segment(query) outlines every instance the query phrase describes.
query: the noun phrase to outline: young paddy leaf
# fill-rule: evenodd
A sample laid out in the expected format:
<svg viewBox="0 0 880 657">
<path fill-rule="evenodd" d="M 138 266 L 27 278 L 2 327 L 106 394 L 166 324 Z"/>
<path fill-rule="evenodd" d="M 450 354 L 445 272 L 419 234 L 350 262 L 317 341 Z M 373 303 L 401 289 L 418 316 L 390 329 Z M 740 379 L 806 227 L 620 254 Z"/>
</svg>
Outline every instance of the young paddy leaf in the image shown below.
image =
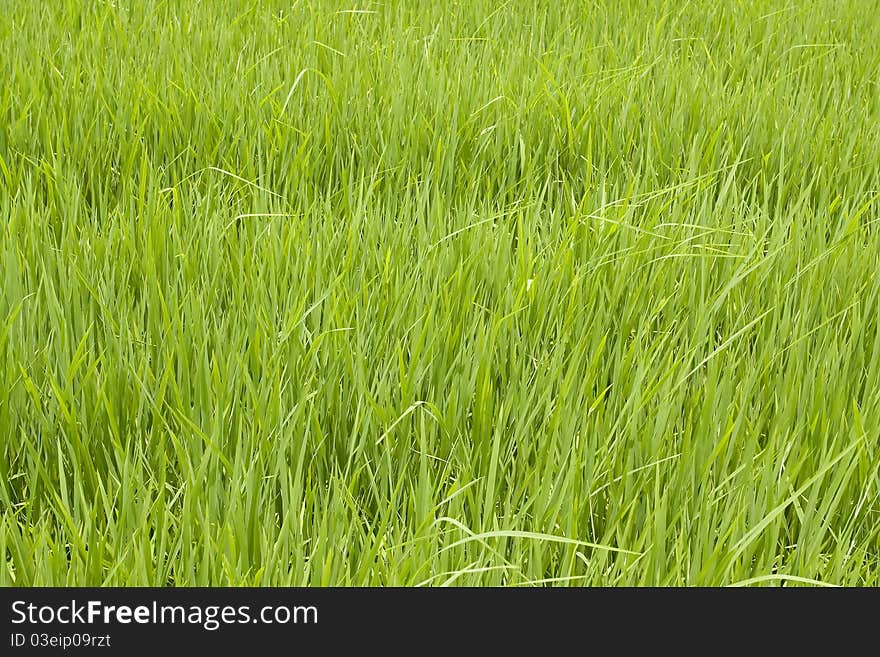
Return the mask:
<svg viewBox="0 0 880 657">
<path fill-rule="evenodd" d="M 866 19 L 862 0 L 818 0 L 803 9 L 781 0 L 687 4 L 658 0 L 599 3 L 384 2 L 345 7 L 333 2 L 146 0 L 135 3 L 5 1 L 0 24 L 0 434 L 0 585 L 878 585 L 880 546 L 880 276 L 880 23 Z"/>
</svg>

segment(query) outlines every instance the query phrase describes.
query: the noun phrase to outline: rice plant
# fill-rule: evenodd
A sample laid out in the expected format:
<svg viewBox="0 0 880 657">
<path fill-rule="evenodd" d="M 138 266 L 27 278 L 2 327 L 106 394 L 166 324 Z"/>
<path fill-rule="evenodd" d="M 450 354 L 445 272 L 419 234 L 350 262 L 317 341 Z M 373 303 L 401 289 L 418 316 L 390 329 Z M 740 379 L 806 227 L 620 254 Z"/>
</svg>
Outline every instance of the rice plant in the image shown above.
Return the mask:
<svg viewBox="0 0 880 657">
<path fill-rule="evenodd" d="M 0 585 L 504 585 L 879 585 L 880 559 L 880 27 L 867 0 L 532 2 L 393 0 L 137 0 L 2 0 L 0 15 Z"/>
</svg>

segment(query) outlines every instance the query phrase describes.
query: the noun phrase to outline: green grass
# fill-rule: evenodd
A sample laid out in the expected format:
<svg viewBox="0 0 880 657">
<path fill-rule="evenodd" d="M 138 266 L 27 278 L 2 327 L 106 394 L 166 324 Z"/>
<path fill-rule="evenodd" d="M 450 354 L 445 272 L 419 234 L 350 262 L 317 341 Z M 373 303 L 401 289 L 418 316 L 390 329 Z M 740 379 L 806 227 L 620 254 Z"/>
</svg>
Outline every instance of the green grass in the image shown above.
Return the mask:
<svg viewBox="0 0 880 657">
<path fill-rule="evenodd" d="M 0 585 L 565 585 L 880 584 L 880 29 L 869 0 L 537 2 L 142 0 L 133 2 L 4 0 L 0 17 Z"/>
</svg>

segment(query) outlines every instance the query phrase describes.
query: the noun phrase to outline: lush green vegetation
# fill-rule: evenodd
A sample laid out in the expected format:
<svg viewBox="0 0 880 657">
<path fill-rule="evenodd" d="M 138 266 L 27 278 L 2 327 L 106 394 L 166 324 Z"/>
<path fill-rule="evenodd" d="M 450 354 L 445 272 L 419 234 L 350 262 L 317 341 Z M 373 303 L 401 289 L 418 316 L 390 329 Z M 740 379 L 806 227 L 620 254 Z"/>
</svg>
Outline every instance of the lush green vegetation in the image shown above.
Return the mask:
<svg viewBox="0 0 880 657">
<path fill-rule="evenodd" d="M 262 2 L 3 0 L 0 16 L 0 551 L 0 584 L 587 585 L 880 584 L 880 279 L 880 27 L 867 0 L 545 2 Z"/>
</svg>

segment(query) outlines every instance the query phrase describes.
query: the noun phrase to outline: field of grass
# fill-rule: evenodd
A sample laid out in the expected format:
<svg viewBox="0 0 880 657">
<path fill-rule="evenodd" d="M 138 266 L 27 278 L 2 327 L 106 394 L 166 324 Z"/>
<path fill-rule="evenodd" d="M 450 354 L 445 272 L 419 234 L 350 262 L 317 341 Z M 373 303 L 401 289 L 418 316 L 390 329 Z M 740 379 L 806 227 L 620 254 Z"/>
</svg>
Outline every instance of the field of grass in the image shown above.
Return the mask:
<svg viewBox="0 0 880 657">
<path fill-rule="evenodd" d="M 868 0 L 486 2 L 386 1 L 3 0 L 0 14 L 0 585 L 565 585 L 880 584 L 880 25 Z"/>
</svg>

